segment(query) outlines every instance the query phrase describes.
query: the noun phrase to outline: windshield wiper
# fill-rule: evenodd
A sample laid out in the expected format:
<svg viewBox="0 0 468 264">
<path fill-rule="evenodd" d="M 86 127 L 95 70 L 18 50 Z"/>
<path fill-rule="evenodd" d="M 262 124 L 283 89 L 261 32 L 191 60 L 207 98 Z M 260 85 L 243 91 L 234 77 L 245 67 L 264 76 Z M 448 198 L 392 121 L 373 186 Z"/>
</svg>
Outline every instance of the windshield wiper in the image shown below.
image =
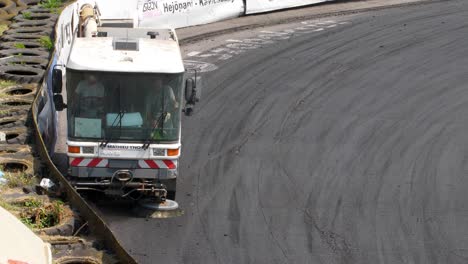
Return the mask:
<svg viewBox="0 0 468 264">
<path fill-rule="evenodd" d="M 164 128 L 163 129 L 164 120 L 165 120 L 168 113 L 167 111 L 163 112 L 162 112 L 158 118 L 156 123 L 155 124 L 152 128 L 148 136 L 144 141 L 142 148 L 142 149 L 147 150 L 151 142 L 151 138 L 156 129 L 160 129 L 159 128 L 163 130 Z"/>
<path fill-rule="evenodd" d="M 124 111 L 119 111 L 119 112 L 113 121 L 110 127 L 114 127 L 116 121 L 119 119 L 119 123 L 118 123 L 120 127 L 119 134 L 121 133 L 122 120 L 126 112 Z M 106 136 L 104 136 L 104 139 L 100 142 L 99 146 L 103 148 L 107 146 L 107 144 L 114 138 L 110 136 L 108 140 Z M 107 133 L 106 134 L 107 136 Z"/>
</svg>

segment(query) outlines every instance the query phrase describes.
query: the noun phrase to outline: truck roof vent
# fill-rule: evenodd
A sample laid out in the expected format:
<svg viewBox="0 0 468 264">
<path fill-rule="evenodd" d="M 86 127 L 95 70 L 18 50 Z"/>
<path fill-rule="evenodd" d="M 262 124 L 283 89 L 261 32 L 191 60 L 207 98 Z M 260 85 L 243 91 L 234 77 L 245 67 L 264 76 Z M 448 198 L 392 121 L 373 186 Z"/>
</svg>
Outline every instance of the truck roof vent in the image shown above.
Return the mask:
<svg viewBox="0 0 468 264">
<path fill-rule="evenodd" d="M 134 39 L 113 39 L 113 46 L 114 50 L 121 50 L 138 51 L 139 49 L 138 40 Z"/>
</svg>

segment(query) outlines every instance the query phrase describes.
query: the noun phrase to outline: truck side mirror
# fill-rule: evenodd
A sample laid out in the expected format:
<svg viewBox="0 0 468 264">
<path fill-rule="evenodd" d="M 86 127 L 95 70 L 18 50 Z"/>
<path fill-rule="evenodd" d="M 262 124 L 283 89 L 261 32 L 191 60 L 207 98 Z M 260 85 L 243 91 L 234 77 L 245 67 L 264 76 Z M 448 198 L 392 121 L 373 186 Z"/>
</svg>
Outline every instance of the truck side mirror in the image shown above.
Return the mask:
<svg viewBox="0 0 468 264">
<path fill-rule="evenodd" d="M 52 89 L 53 93 L 61 93 L 62 91 L 62 71 L 59 69 L 53 69 L 52 74 Z"/>
<path fill-rule="evenodd" d="M 57 111 L 61 111 L 68 106 L 65 104 L 64 104 L 62 95 L 60 94 L 56 94 L 53 96 L 53 100 L 55 107 L 55 108 Z"/>
<path fill-rule="evenodd" d="M 190 78 L 186 80 L 185 91 L 185 99 L 188 104 L 195 104 L 196 100 L 196 83 L 194 79 Z"/>
</svg>

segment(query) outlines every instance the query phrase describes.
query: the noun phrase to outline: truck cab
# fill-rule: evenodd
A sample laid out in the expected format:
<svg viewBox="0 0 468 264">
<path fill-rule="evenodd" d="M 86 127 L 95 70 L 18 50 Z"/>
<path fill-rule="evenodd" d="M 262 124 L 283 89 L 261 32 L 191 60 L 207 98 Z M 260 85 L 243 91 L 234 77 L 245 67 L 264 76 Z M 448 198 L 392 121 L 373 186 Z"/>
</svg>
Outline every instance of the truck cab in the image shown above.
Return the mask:
<svg viewBox="0 0 468 264">
<path fill-rule="evenodd" d="M 137 199 L 144 197 L 154 197 L 161 201 L 175 198 L 179 159 L 181 152 L 181 116 L 183 111 L 190 114 L 192 106 L 196 100 L 196 79 L 184 77 L 185 71 L 175 31 L 171 29 L 151 29 L 139 28 L 99 27 L 92 37 L 78 37 L 74 39 L 67 64 L 53 70 L 53 87 L 55 108 L 59 111 L 67 109 L 68 177 L 77 190 L 90 190 L 103 192 L 107 195 Z"/>
</svg>

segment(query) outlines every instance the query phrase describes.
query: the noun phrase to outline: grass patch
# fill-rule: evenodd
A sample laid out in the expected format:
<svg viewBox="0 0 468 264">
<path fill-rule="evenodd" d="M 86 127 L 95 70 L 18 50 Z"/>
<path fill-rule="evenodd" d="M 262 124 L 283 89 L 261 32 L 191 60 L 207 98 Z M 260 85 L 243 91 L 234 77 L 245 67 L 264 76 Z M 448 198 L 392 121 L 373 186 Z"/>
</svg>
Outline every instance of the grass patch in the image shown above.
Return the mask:
<svg viewBox="0 0 468 264">
<path fill-rule="evenodd" d="M 4 176 L 3 176 L 6 181 L 5 185 L 9 188 L 14 188 L 26 186 L 29 186 L 37 183 L 36 178 L 36 177 L 29 175 L 25 173 L 12 173 L 4 172 Z"/>
<path fill-rule="evenodd" d="M 25 49 L 26 47 L 24 43 L 14 43 L 14 45 L 13 46 L 18 49 Z"/>
<path fill-rule="evenodd" d="M 8 29 L 8 25 L 4 24 L 0 24 L 0 36 L 3 35 L 4 31 L 6 31 Z"/>
<path fill-rule="evenodd" d="M 31 12 L 26 11 L 22 13 L 23 17 L 26 19 L 31 19 L 32 18 L 31 13 Z"/>
<path fill-rule="evenodd" d="M 1 89 L 17 85 L 17 83 L 13 81 L 7 80 L 0 80 L 0 89 Z"/>
<path fill-rule="evenodd" d="M 44 205 L 39 201 L 35 201 L 31 200 L 26 208 L 20 215 L 20 219 L 23 223 L 31 228 L 36 229 L 51 227 L 59 224 L 63 216 L 64 211 L 63 206 L 63 202 L 59 201 L 55 201 L 49 204 Z"/>
<path fill-rule="evenodd" d="M 5 116 L 9 114 L 11 112 L 8 110 L 0 110 L 0 116 Z"/>
<path fill-rule="evenodd" d="M 23 199 L 25 200 L 11 202 L 10 205 L 14 207 L 15 209 L 22 208 L 37 208 L 43 206 L 44 204 L 41 200 L 34 198 L 26 198 L 28 199 Z"/>
<path fill-rule="evenodd" d="M 0 207 L 2 207 L 6 210 L 12 212 L 18 209 L 17 207 L 11 204 L 0 198 Z"/>
<path fill-rule="evenodd" d="M 53 9 L 57 9 L 62 5 L 63 1 L 61 0 L 42 0 L 39 5 L 44 8 Z"/>
<path fill-rule="evenodd" d="M 41 36 L 39 40 L 40 45 L 50 51 L 52 51 L 54 48 L 54 44 L 50 37 L 46 36 Z"/>
</svg>

